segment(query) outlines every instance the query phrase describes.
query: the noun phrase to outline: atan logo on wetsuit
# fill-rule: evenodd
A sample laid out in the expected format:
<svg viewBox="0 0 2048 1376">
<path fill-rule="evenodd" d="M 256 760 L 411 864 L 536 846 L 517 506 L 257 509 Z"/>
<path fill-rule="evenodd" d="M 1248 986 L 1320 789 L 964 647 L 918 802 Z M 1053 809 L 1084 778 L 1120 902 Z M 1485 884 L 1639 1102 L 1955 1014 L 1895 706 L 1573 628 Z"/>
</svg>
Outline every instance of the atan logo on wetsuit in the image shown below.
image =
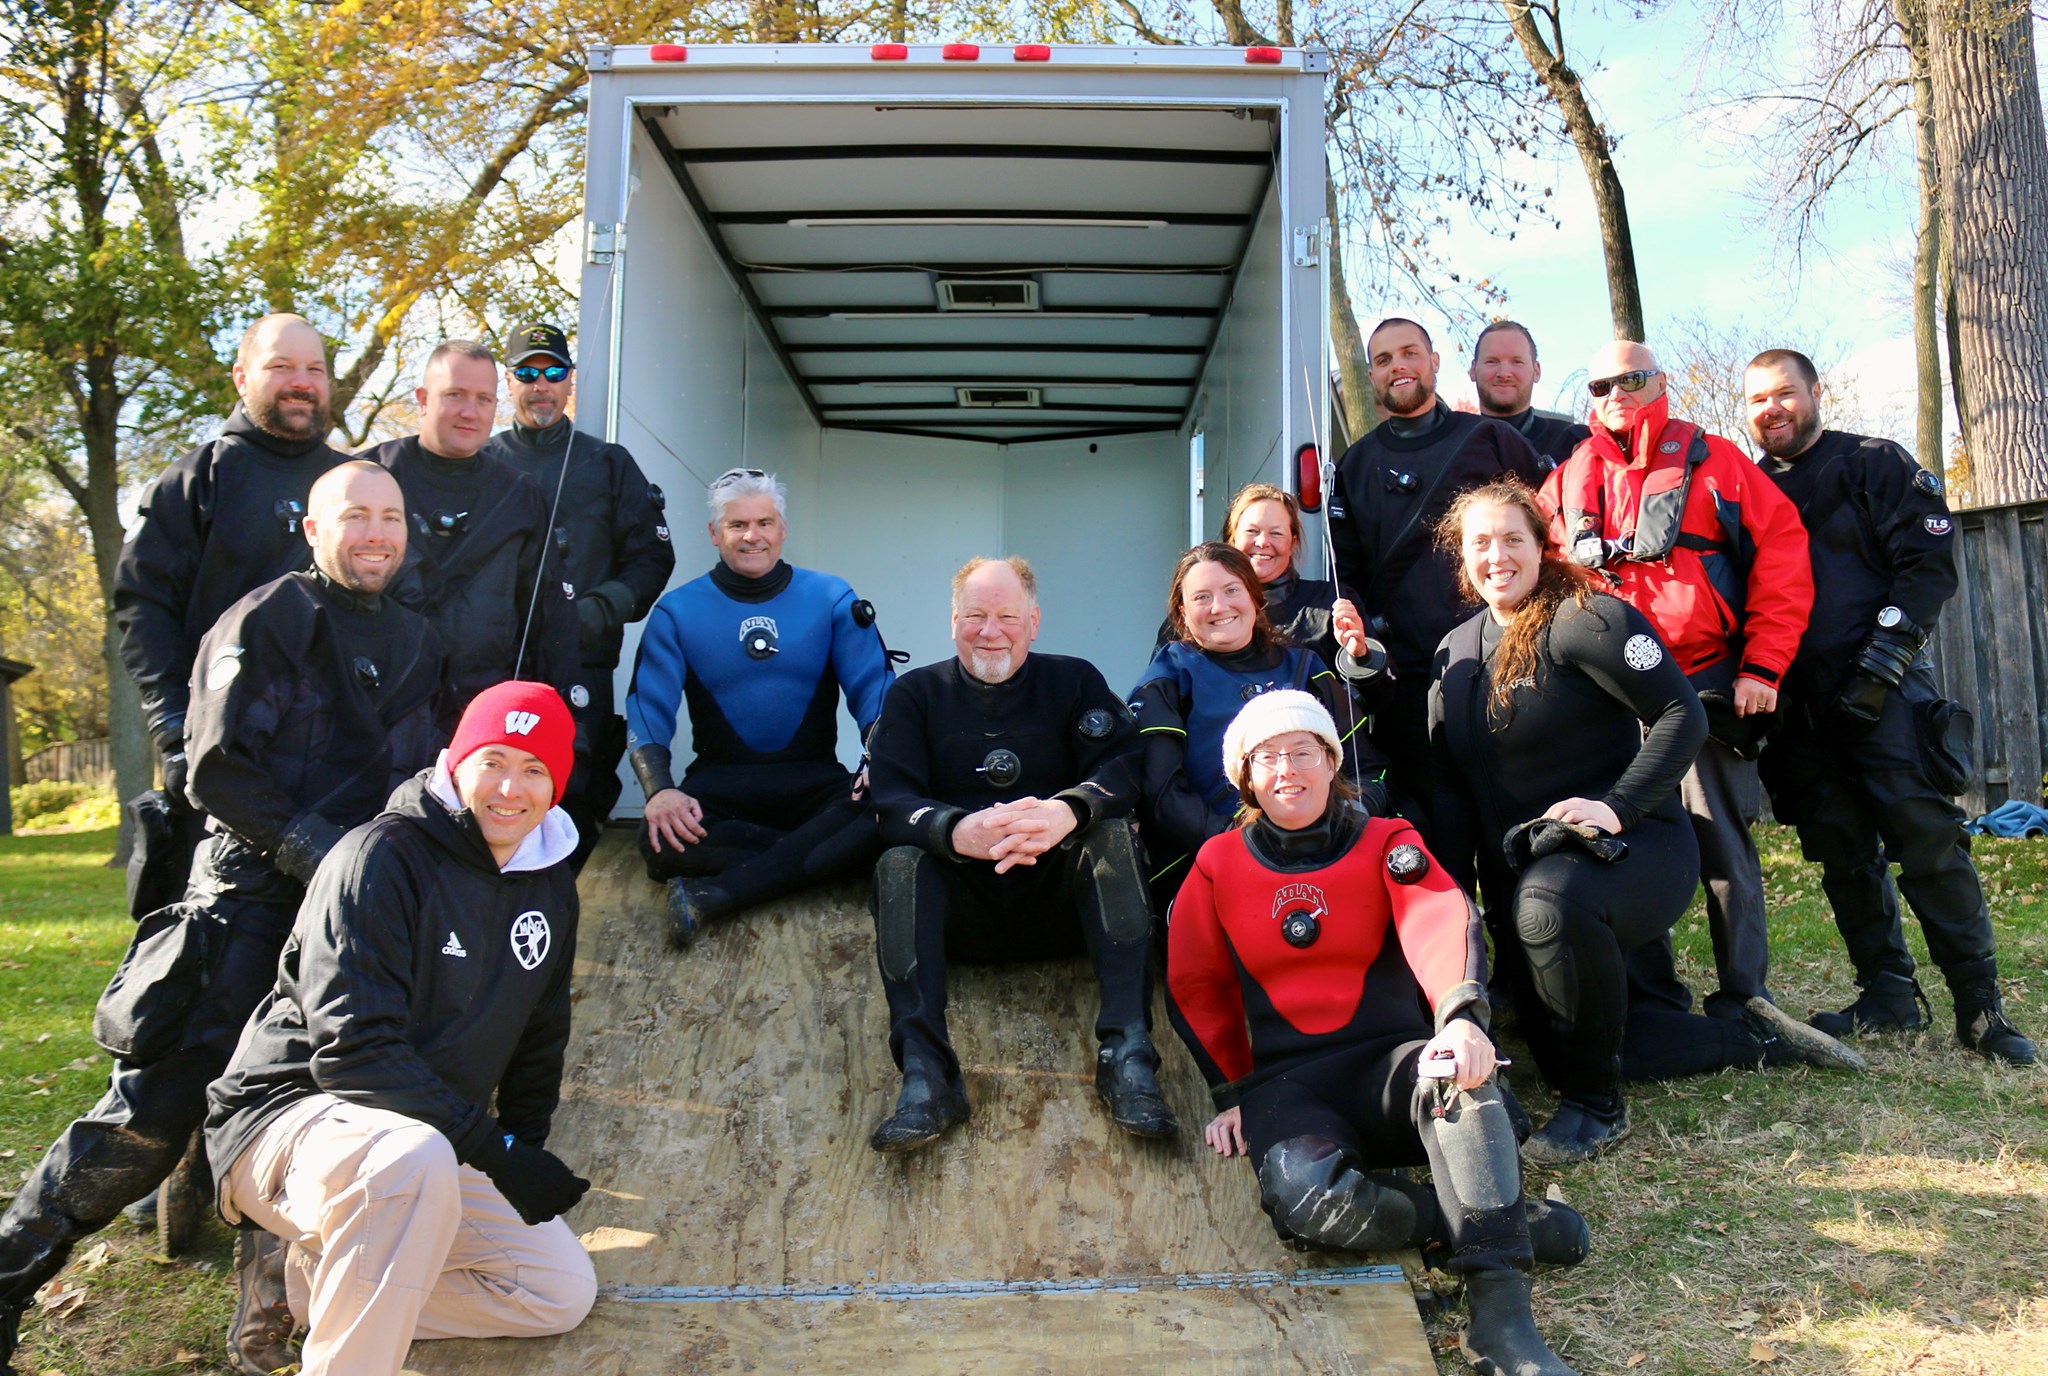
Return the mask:
<svg viewBox="0 0 2048 1376">
<path fill-rule="evenodd" d="M 511 927 L 510 942 L 515 957 L 524 969 L 532 971 L 545 960 L 551 945 L 551 927 L 545 915 L 537 910 L 528 910 L 517 917 Z"/>
<path fill-rule="evenodd" d="M 779 639 L 779 627 L 771 616 L 750 616 L 743 621 L 739 629 L 740 640 L 747 655 L 752 659 L 764 660 L 774 655 L 777 651 Z"/>
<path fill-rule="evenodd" d="M 1273 902 L 1272 918 L 1279 924 L 1281 936 L 1292 946 L 1305 949 L 1319 937 L 1321 921 L 1328 909 L 1327 895 L 1316 885 L 1305 883 L 1292 883 L 1282 887 L 1276 892 Z"/>
</svg>

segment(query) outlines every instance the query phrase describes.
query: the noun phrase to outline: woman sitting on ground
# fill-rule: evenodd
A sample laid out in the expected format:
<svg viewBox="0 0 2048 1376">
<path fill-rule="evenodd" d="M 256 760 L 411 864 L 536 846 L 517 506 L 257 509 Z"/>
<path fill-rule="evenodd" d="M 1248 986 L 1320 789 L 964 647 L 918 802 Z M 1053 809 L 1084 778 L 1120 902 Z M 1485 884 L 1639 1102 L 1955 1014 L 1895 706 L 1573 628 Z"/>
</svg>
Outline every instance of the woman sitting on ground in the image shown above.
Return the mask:
<svg viewBox="0 0 2048 1376">
<path fill-rule="evenodd" d="M 1219 1155 L 1249 1155 L 1277 1235 L 1299 1247 L 1372 1252 L 1417 1246 L 1431 1265 L 1464 1276 L 1471 1309 L 1463 1350 L 1480 1370 L 1535 1376 L 1570 1376 L 1533 1327 L 1529 1273 L 1532 1262 L 1574 1265 L 1588 1250 L 1587 1225 L 1569 1206 L 1524 1198 L 1514 1133 L 1494 1076 L 1494 1049 L 1485 1031 L 1485 939 L 1472 906 L 1404 819 L 1368 818 L 1351 804 L 1336 725 L 1319 700 L 1284 689 L 1253 698 L 1228 728 L 1219 757 L 1245 800 L 1240 826 L 1204 844 L 1176 904 L 1168 935 L 1169 1011 L 1221 1110 L 1204 1135 Z M 1432 1186 L 1372 1170 L 1428 1163 Z"/>
<path fill-rule="evenodd" d="M 1339 674 L 1311 651 L 1284 642 L 1267 622 L 1262 589 L 1245 554 L 1222 542 L 1206 542 L 1185 552 L 1175 568 L 1168 599 L 1168 620 L 1175 637 L 1158 650 L 1131 696 L 1144 747 L 1140 827 L 1148 852 L 1155 911 L 1163 915 L 1199 846 L 1232 825 L 1240 803 L 1237 790 L 1220 765 L 1220 748 L 1225 728 L 1248 698 L 1283 687 L 1313 692 L 1342 727 L 1347 745 L 1361 722 L 1346 681 L 1371 676 L 1362 661 L 1369 646 L 1354 615 L 1341 621 L 1341 629 L 1360 650 L 1360 657 L 1339 650 Z M 1384 810 L 1382 763 L 1360 732 L 1355 740 L 1360 759 L 1354 771 L 1368 811 Z"/>
<path fill-rule="evenodd" d="M 1538 1067 L 1563 1100 L 1552 1119 L 1523 1145 L 1528 1159 L 1550 1163 L 1586 1160 L 1627 1135 L 1623 1055 L 1658 1067 L 1656 1078 L 1785 1063 L 1862 1068 L 1856 1054 L 1757 997 L 1737 1021 L 1629 1004 L 1624 954 L 1668 931 L 1687 909 L 1699 880 L 1698 844 L 1675 791 L 1706 734 L 1705 716 L 1697 696 L 1643 615 L 1600 589 L 1597 576 L 1564 558 L 1530 489 L 1509 479 L 1461 494 L 1438 527 L 1438 541 L 1459 558 L 1462 587 L 1484 609 L 1444 638 L 1429 699 L 1431 747 L 1440 764 L 1431 833 L 1446 864 L 1469 891 L 1475 870 L 1493 928 L 1497 964 Z"/>
</svg>

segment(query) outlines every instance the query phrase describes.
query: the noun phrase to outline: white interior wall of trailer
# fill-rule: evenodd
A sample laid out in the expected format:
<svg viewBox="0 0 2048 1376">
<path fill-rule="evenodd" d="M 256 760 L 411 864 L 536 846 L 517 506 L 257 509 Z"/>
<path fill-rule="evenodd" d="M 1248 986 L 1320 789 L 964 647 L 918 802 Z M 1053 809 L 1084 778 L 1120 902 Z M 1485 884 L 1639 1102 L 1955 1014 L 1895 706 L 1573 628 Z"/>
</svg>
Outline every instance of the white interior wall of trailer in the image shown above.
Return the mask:
<svg viewBox="0 0 2048 1376">
<path fill-rule="evenodd" d="M 1255 221 L 1246 256 L 1218 330 L 1194 409 L 1197 426 L 1203 433 L 1205 467 L 1202 529 L 1206 537 L 1217 533 L 1231 494 L 1248 481 L 1281 482 L 1283 428 L 1291 395 L 1283 371 L 1288 355 L 1283 335 L 1279 187 L 1271 187 Z"/>
</svg>

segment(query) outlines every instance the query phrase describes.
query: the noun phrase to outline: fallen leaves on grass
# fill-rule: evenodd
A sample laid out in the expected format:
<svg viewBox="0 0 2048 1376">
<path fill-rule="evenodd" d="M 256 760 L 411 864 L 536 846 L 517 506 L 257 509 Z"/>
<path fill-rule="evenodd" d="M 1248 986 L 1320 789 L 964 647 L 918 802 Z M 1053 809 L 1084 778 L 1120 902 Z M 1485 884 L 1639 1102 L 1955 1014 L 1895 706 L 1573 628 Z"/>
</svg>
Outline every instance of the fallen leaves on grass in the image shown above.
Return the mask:
<svg viewBox="0 0 2048 1376">
<path fill-rule="evenodd" d="M 1780 1359 L 1781 1355 L 1778 1350 L 1761 1341 L 1752 1341 L 1748 1351 L 1748 1359 L 1751 1363 L 1760 1364 L 1774 1362 Z"/>
<path fill-rule="evenodd" d="M 35 1292 L 34 1303 L 39 1311 L 48 1319 L 54 1320 L 66 1318 L 77 1312 L 84 1304 L 88 1293 L 87 1287 L 59 1279 L 48 1282 Z"/>
</svg>

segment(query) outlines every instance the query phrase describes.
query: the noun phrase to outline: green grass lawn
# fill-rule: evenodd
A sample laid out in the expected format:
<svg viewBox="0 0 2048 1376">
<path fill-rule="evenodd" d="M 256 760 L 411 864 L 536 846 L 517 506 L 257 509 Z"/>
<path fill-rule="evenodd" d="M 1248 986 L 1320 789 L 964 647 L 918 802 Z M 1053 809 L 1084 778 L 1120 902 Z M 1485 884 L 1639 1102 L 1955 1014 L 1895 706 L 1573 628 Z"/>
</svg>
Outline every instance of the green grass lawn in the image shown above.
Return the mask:
<svg viewBox="0 0 2048 1376">
<path fill-rule="evenodd" d="M 1586 1373 L 1778 1373 L 2039 1376 L 2048 1360 L 2048 1070 L 2000 1071 L 1954 1046 L 1950 1004 L 1935 975 L 1928 989 L 1938 1020 L 1929 1034 L 1863 1043 L 1873 1068 L 1865 1077 L 1804 1070 L 1722 1075 L 1633 1091 L 1634 1138 L 1591 1166 L 1530 1173 L 1532 1193 L 1555 1187 L 1593 1220 L 1594 1256 L 1578 1270 L 1538 1278 L 1539 1323 L 1566 1357 Z M 105 868 L 112 832 L 0 839 L 0 1084 L 0 1184 L 11 1190 L 54 1133 L 100 1094 L 109 1062 L 88 1037 L 91 1008 L 130 934 L 119 872 Z M 172 1263 L 152 1256 L 154 1237 L 117 1222 L 96 1265 L 89 1246 L 65 1278 L 85 1288 L 84 1305 L 64 1320 L 30 1319 L 23 1372 L 91 1376 L 225 1372 L 217 1356 L 232 1300 L 226 1230 L 217 1226 L 198 1255 Z M 1854 991 L 1832 921 L 1788 831 L 1760 828 L 1772 904 L 1776 994 L 1794 1013 L 1844 1004 Z M 1977 848 L 1999 933 L 2008 1012 L 2030 1036 L 2048 1034 L 2048 842 L 1988 841 Z M 1677 932 L 1682 965 L 1697 989 L 1711 953 L 1698 909 Z M 1431 1327 L 1445 1373 L 1466 1369 L 1454 1353 L 1456 1305 Z M 1551 1101 L 1529 1073 L 1516 1083 L 1540 1119 Z M 1916 924 L 1907 923 L 1917 957 L 1925 959 Z"/>
</svg>

